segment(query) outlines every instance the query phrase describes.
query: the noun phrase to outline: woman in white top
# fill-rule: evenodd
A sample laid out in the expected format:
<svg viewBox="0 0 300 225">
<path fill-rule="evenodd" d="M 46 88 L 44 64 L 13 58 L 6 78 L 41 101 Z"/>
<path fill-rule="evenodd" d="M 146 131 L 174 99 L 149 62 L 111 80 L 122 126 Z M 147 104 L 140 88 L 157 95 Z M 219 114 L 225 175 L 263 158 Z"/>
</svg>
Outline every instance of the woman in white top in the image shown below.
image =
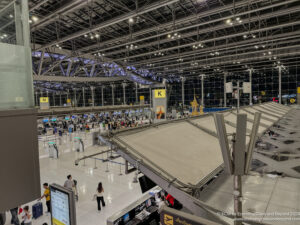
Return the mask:
<svg viewBox="0 0 300 225">
<path fill-rule="evenodd" d="M 25 206 L 24 209 L 24 211 L 22 215 L 22 218 L 24 225 L 32 225 L 32 221 L 31 214 L 29 211 L 29 207 L 27 206 Z"/>
<path fill-rule="evenodd" d="M 97 196 L 96 200 L 97 198 L 98 211 L 101 211 L 100 200 L 101 202 L 103 207 L 105 207 L 104 196 L 103 197 L 104 190 L 101 182 L 99 182 L 98 187 L 96 191 L 96 196 Z"/>
</svg>

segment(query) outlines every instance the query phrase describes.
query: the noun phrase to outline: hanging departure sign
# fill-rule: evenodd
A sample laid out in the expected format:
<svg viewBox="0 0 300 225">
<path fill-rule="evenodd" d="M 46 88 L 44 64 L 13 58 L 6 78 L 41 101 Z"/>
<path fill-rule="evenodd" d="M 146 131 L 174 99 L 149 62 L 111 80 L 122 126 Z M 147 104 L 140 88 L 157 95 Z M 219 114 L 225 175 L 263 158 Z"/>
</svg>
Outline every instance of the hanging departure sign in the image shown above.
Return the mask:
<svg viewBox="0 0 300 225">
<path fill-rule="evenodd" d="M 47 97 L 40 97 L 40 103 L 48 103 L 49 102 L 49 98 Z"/>
<path fill-rule="evenodd" d="M 154 94 L 155 98 L 166 98 L 166 90 L 164 89 L 156 89 L 155 91 L 154 89 Z"/>
<path fill-rule="evenodd" d="M 49 98 L 47 97 L 40 97 L 40 109 L 49 109 L 50 107 Z"/>
</svg>

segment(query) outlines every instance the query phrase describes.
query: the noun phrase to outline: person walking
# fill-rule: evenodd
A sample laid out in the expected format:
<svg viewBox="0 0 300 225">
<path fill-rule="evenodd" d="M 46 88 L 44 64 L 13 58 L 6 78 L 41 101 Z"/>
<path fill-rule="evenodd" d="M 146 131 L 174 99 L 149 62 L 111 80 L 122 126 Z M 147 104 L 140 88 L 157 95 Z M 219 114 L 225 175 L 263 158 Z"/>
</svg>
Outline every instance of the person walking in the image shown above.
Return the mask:
<svg viewBox="0 0 300 225">
<path fill-rule="evenodd" d="M 72 181 L 72 177 L 73 176 L 69 175 L 68 174 L 67 179 L 64 184 L 64 187 L 69 189 L 72 190 L 73 190 L 73 189 L 75 186 L 73 179 Z"/>
<path fill-rule="evenodd" d="M 23 220 L 22 224 L 27 225 L 32 225 L 32 216 L 29 210 L 29 206 L 25 206 L 23 209 L 22 220 Z"/>
<path fill-rule="evenodd" d="M 98 187 L 96 191 L 96 197 L 98 209 L 98 211 L 101 211 L 100 200 L 102 204 L 102 207 L 105 207 L 104 197 L 103 193 L 104 195 L 104 189 L 101 182 L 99 182 Z"/>
<path fill-rule="evenodd" d="M 50 195 L 50 191 L 48 183 L 44 183 L 43 186 L 44 190 L 44 194 L 38 199 L 41 200 L 43 198 L 47 199 L 46 200 L 47 212 L 45 213 L 49 213 L 51 212 L 51 208 Z"/>
</svg>

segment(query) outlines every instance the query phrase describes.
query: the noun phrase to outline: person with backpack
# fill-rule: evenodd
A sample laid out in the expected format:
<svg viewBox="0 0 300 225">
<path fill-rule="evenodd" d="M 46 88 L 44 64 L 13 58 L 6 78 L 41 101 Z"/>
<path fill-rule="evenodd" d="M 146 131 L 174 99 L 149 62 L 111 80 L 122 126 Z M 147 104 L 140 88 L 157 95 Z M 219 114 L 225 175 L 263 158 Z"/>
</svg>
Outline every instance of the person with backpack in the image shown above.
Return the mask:
<svg viewBox="0 0 300 225">
<path fill-rule="evenodd" d="M 104 197 L 103 193 L 104 195 L 104 189 L 101 182 L 99 182 L 96 192 L 95 197 L 96 195 L 97 204 L 99 213 L 101 211 L 100 200 L 102 204 L 102 207 L 105 207 Z"/>
</svg>

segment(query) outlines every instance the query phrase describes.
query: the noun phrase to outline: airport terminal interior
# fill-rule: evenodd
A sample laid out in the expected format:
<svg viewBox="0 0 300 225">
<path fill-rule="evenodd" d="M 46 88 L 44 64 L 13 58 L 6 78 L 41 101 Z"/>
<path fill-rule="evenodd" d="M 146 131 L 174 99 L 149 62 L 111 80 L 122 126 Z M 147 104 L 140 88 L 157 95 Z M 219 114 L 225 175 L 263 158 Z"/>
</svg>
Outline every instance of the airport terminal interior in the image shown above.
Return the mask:
<svg viewBox="0 0 300 225">
<path fill-rule="evenodd" d="M 0 0 L 0 225 L 239 225 L 300 225 L 300 0 Z"/>
</svg>

